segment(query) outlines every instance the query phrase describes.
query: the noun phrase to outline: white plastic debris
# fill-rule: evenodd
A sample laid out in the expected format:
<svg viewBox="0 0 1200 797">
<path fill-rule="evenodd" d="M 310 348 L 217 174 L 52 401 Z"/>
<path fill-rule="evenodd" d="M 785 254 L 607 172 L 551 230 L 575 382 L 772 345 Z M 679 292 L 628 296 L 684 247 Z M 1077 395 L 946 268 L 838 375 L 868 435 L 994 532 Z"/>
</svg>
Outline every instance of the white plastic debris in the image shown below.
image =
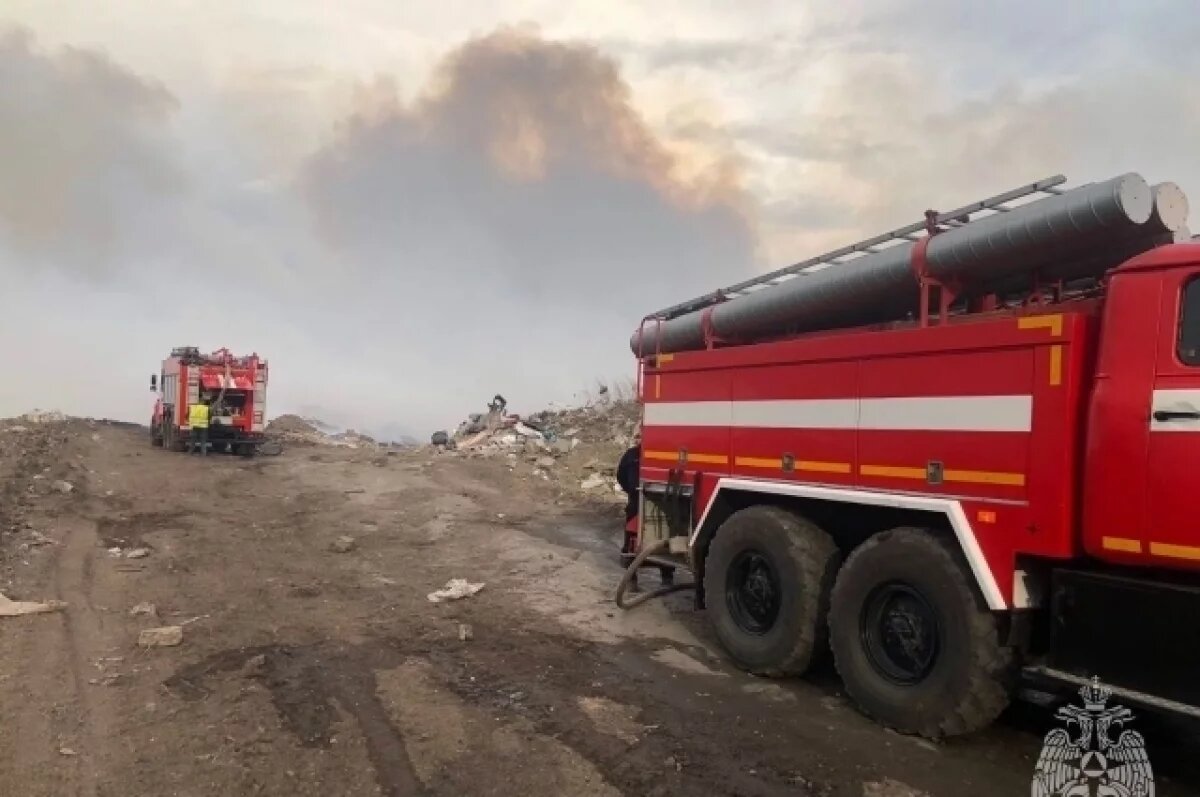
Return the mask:
<svg viewBox="0 0 1200 797">
<path fill-rule="evenodd" d="M 180 645 L 183 640 L 183 627 L 177 625 L 146 629 L 140 632 L 138 638 L 138 645 L 145 648 L 154 647 L 168 647 Z"/>
<path fill-rule="evenodd" d="M 0 617 L 10 617 L 58 611 L 66 607 L 66 602 L 54 600 L 43 602 L 13 601 L 0 593 Z"/>
<path fill-rule="evenodd" d="M 62 480 L 53 481 L 53 489 L 63 494 L 70 494 L 74 489 L 74 485 L 68 481 Z"/>
<path fill-rule="evenodd" d="M 429 593 L 427 597 L 430 602 L 435 603 L 457 600 L 474 595 L 484 588 L 484 583 L 471 584 L 464 579 L 450 579 L 442 589 Z"/>
<path fill-rule="evenodd" d="M 144 558 L 148 556 L 150 552 L 148 548 L 142 547 L 129 550 L 124 553 L 124 557 L 130 559 L 135 559 Z"/>
<path fill-rule="evenodd" d="M 594 473 L 580 483 L 581 489 L 590 490 L 600 489 L 606 487 L 606 481 L 604 477 L 598 473 Z"/>
<path fill-rule="evenodd" d="M 523 437 L 543 439 L 543 434 L 539 431 L 523 423 L 517 422 L 512 428 L 517 434 Z"/>
<path fill-rule="evenodd" d="M 147 602 L 143 602 L 136 605 L 130 609 L 129 614 L 132 616 L 142 616 L 157 617 L 157 610 L 155 604 Z"/>
</svg>

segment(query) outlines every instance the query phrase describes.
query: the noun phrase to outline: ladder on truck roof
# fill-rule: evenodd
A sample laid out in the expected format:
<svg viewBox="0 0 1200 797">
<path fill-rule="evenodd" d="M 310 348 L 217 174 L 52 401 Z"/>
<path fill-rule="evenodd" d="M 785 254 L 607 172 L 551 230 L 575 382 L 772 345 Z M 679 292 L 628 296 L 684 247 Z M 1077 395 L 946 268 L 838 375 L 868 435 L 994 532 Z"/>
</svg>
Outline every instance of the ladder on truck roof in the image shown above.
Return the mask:
<svg viewBox="0 0 1200 797">
<path fill-rule="evenodd" d="M 1002 213 L 1013 209 L 1005 203 L 1039 194 L 1048 195 L 1064 193 L 1058 186 L 1067 181 L 1064 175 L 1054 175 L 969 204 L 943 213 L 927 212 L 927 219 L 858 242 L 744 281 L 694 299 L 674 305 L 647 316 L 647 320 L 664 321 L 801 276 L 832 266 L 852 263 L 861 256 L 877 252 L 886 247 L 903 241 L 914 242 L 920 239 L 919 233 L 929 234 L 930 229 L 944 226 L 952 228 L 964 226 L 972 221 L 970 215 L 984 211 Z"/>
</svg>

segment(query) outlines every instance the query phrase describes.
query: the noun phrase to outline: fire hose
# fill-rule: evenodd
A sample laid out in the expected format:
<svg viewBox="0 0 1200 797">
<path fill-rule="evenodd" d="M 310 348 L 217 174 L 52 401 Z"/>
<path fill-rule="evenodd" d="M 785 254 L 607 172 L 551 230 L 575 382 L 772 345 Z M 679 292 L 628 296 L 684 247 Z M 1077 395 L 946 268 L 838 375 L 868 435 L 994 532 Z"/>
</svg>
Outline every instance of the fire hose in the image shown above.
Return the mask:
<svg viewBox="0 0 1200 797">
<path fill-rule="evenodd" d="M 640 568 L 653 556 L 666 550 L 669 545 L 669 540 L 662 540 L 648 546 L 638 553 L 626 570 L 618 586 L 615 597 L 616 605 L 623 610 L 628 610 L 640 605 L 652 599 L 685 590 L 695 589 L 696 584 L 692 582 L 677 584 L 670 584 L 640 595 L 626 601 L 625 594 Z"/>
</svg>

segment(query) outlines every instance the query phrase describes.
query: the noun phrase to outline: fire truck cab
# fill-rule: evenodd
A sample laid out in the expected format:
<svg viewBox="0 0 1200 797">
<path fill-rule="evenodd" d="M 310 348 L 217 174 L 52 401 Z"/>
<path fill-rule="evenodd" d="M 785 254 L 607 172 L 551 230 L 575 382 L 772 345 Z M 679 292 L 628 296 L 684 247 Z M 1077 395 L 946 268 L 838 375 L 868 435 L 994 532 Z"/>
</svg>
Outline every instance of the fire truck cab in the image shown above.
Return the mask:
<svg viewBox="0 0 1200 797">
<path fill-rule="evenodd" d="M 909 317 L 793 333 L 781 325 L 758 337 L 722 341 L 705 315 L 705 344 L 642 355 L 639 383 L 643 403 L 642 544 L 667 543 L 696 573 L 698 605 L 705 608 L 719 640 L 739 666 L 765 676 L 800 675 L 829 650 L 848 693 L 864 713 L 902 731 L 936 737 L 966 733 L 988 724 L 1007 706 L 1022 680 L 1057 686 L 1085 684 L 1097 676 L 1128 702 L 1200 716 L 1200 515 L 1195 504 L 1200 454 L 1200 245 L 1164 243 L 1158 237 L 1129 259 L 1089 266 L 1095 275 L 1046 285 L 1034 278 L 1017 297 L 924 279 L 915 263 L 921 308 Z M 1096 258 L 1095 250 L 1076 245 L 1074 258 Z M 973 221 L 949 227 L 964 241 Z M 944 228 L 932 228 L 915 259 Z M 666 314 L 650 319 L 661 330 Z"/>
</svg>

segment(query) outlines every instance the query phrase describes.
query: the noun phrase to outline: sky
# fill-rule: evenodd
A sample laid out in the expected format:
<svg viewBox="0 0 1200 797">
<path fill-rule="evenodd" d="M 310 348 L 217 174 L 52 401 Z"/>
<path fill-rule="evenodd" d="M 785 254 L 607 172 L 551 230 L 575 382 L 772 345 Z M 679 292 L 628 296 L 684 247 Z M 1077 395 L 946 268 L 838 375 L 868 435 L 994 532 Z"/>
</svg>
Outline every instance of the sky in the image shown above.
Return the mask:
<svg viewBox="0 0 1200 797">
<path fill-rule="evenodd" d="M 0 12 L 0 343 L 6 369 L 0 384 L 0 417 L 36 408 L 145 421 L 153 404 L 148 377 L 175 345 L 258 353 L 272 364 L 267 413 L 297 412 L 386 437 L 425 436 L 479 410 L 498 391 L 517 412 L 577 401 L 601 383 L 629 382 L 636 370 L 626 342 L 644 314 L 919 218 L 927 207 L 951 207 L 1059 172 L 1078 184 L 1132 171 L 1200 195 L 1200 19 L 1191 0 L 1012 0 L 1005 2 L 886 0 L 611 3 L 607 0 L 458 0 L 454 3 L 383 0 L 245 0 L 241 2 L 4 0 Z"/>
</svg>

